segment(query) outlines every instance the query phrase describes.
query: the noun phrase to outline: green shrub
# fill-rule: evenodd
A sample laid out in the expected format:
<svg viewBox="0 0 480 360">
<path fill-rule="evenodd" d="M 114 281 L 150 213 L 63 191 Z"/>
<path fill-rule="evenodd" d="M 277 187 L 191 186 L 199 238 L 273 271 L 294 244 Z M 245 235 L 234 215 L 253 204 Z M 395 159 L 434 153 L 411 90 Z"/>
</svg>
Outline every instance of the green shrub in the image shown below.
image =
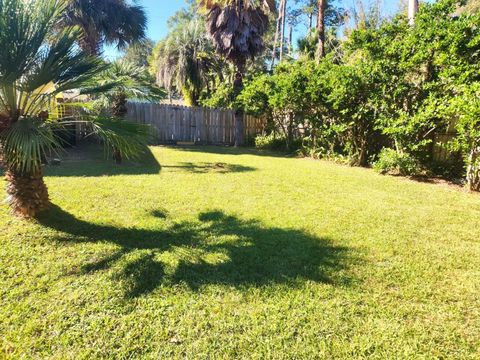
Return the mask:
<svg viewBox="0 0 480 360">
<path fill-rule="evenodd" d="M 285 135 L 275 134 L 271 133 L 273 134 L 257 136 L 255 139 L 255 147 L 259 149 L 286 152 L 296 152 L 301 146 L 301 140 L 297 139 L 293 141 L 293 143 L 290 147 L 290 149 L 288 149 Z"/>
<path fill-rule="evenodd" d="M 378 156 L 378 160 L 375 162 L 373 166 L 376 171 L 382 174 L 391 173 L 389 174 L 408 175 L 415 175 L 420 173 L 420 166 L 417 160 L 410 155 L 406 153 L 401 154 L 394 150 L 388 148 L 384 148 Z"/>
</svg>

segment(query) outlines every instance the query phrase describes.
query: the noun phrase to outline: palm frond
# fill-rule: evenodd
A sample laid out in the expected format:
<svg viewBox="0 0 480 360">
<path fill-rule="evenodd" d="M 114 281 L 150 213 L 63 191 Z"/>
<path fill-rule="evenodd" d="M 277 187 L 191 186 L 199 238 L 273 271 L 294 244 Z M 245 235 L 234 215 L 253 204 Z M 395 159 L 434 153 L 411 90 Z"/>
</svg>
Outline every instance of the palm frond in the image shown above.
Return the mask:
<svg viewBox="0 0 480 360">
<path fill-rule="evenodd" d="M 80 89 L 80 94 L 96 95 L 107 100 L 116 94 L 121 93 L 128 99 L 134 99 L 146 101 L 157 101 L 165 98 L 166 94 L 165 90 L 155 85 L 146 68 L 137 66 L 127 62 L 118 61 L 108 65 L 105 69 L 92 78 L 91 82 L 85 87 Z"/>
<path fill-rule="evenodd" d="M 209 64 L 213 63 L 215 58 L 219 58 L 214 54 L 214 50 L 209 40 L 205 31 L 204 23 L 196 19 L 194 19 L 173 30 L 166 39 L 160 43 L 155 50 L 156 80 L 159 85 L 164 87 L 170 91 L 174 88 L 178 91 L 187 88 L 199 95 L 202 88 L 208 80 L 209 74 Z"/>
<path fill-rule="evenodd" d="M 89 136 L 97 136 L 103 143 L 106 155 L 109 156 L 112 149 L 120 151 L 123 157 L 127 159 L 132 159 L 136 158 L 147 150 L 148 142 L 153 139 L 153 129 L 147 125 L 130 122 L 120 118 L 104 117 L 98 117 L 84 122 L 89 132 Z"/>
<path fill-rule="evenodd" d="M 20 117 L 34 117 L 41 111 L 51 111 L 57 95 L 63 92 L 84 86 L 90 82 L 93 76 L 104 68 L 105 64 L 98 58 L 89 56 L 74 45 L 81 33 L 75 28 L 67 28 L 62 31 L 57 31 L 57 25 L 61 18 L 66 5 L 65 0 L 39 0 L 35 1 L 13 0 L 0 0 L 0 58 L 0 113 L 6 114 L 15 122 Z"/>
<path fill-rule="evenodd" d="M 145 12 L 143 8 L 135 3 L 132 3 L 126 0 L 70 0 L 67 8 L 59 25 L 61 27 L 80 26 L 82 33 L 82 37 L 79 42 L 80 46 L 86 51 L 91 54 L 99 54 L 104 43 L 116 45 L 120 49 L 125 48 L 126 45 L 145 38 L 147 20 Z"/>
<path fill-rule="evenodd" d="M 37 119 L 25 118 L 15 123 L 1 134 L 0 138 L 2 146 L 2 153 L 5 164 L 11 169 L 25 174 L 32 173 L 40 169 L 42 160 L 51 152 L 61 148 L 60 140 L 54 129 L 60 127 L 59 123 L 45 122 Z"/>
<path fill-rule="evenodd" d="M 264 50 L 264 46 L 262 37 L 268 29 L 269 19 L 267 15 L 275 9 L 275 3 L 271 0 L 200 0 L 199 5 L 207 11 L 207 28 L 209 33 L 215 44 L 217 52 L 229 60 L 243 67 L 247 59 L 252 59 L 258 55 Z"/>
</svg>

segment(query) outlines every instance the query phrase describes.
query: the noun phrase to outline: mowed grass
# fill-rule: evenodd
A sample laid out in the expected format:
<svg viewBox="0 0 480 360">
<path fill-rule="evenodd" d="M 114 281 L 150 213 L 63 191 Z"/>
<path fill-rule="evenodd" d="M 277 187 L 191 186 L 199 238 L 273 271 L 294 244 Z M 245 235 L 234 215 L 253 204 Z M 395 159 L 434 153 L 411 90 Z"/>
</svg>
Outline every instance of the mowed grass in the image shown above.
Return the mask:
<svg viewBox="0 0 480 360">
<path fill-rule="evenodd" d="M 89 161 L 78 157 L 46 170 L 53 208 L 34 223 L 11 218 L 7 206 L 0 205 L 0 337 L 2 358 L 111 359 L 135 358 L 278 359 L 340 358 L 409 359 L 480 359 L 480 197 L 450 188 L 379 175 L 367 169 L 345 167 L 327 162 L 279 157 L 254 151 L 225 148 L 180 148 L 152 147 L 153 156 L 138 164 L 117 165 L 100 160 L 101 154 Z"/>
</svg>

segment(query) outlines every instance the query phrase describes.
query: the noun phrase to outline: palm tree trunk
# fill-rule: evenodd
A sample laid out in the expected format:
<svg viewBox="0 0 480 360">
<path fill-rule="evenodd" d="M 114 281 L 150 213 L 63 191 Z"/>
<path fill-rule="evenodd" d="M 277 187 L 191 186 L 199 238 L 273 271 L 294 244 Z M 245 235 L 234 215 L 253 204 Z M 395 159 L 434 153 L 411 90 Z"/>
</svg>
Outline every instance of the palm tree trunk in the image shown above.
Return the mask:
<svg viewBox="0 0 480 360">
<path fill-rule="evenodd" d="M 7 183 L 6 191 L 7 193 L 7 202 L 11 207 L 15 215 L 22 217 L 29 218 L 35 217 L 39 211 L 46 209 L 49 205 L 49 199 L 48 190 L 43 178 L 43 174 L 41 169 L 28 174 L 21 173 L 13 170 L 7 169 L 5 176 Z"/>
<path fill-rule="evenodd" d="M 99 39 L 95 38 L 95 37 L 90 35 L 90 36 L 86 34 L 85 30 L 83 31 L 84 35 L 80 40 L 79 43 L 80 48 L 88 54 L 92 56 L 99 56 L 100 52 Z"/>
<path fill-rule="evenodd" d="M 413 25 L 415 20 L 415 16 L 418 11 L 418 0 L 409 0 L 408 7 L 408 14 L 409 24 L 412 25 Z"/>
<path fill-rule="evenodd" d="M 244 122 L 243 124 L 244 118 L 244 114 L 243 109 L 239 108 L 235 110 L 234 118 L 235 122 L 234 142 L 234 146 L 237 147 L 244 145 Z M 239 60 L 236 65 L 237 72 L 236 72 L 233 87 L 234 85 L 234 94 L 235 98 L 240 94 L 243 89 L 243 74 L 245 65 L 243 60 Z"/>
<path fill-rule="evenodd" d="M 325 56 L 325 13 L 327 2 L 327 0 L 318 0 L 318 16 L 317 21 L 318 43 L 316 57 L 317 62 L 321 62 L 319 60 Z"/>
<path fill-rule="evenodd" d="M 120 91 L 115 94 L 112 99 L 111 112 L 113 116 L 118 117 L 124 118 L 128 111 L 127 106 L 127 98 L 125 93 Z M 123 161 L 123 157 L 121 152 L 118 148 L 114 148 L 112 156 L 114 160 L 117 164 L 121 164 Z"/>
</svg>

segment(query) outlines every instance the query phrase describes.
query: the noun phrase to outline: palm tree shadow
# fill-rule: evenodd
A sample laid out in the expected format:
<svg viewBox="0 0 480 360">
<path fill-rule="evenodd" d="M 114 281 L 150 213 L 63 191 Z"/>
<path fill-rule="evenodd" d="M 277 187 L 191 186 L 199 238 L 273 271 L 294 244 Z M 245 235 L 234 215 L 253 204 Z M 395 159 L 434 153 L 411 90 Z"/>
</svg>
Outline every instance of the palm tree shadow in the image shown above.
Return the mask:
<svg viewBox="0 0 480 360">
<path fill-rule="evenodd" d="M 237 156 L 238 155 L 249 155 L 271 157 L 282 158 L 286 158 L 294 156 L 277 151 L 263 150 L 252 147 L 236 147 L 228 146 L 198 145 L 190 146 L 186 145 L 184 146 L 173 146 L 170 148 L 180 150 L 185 152 L 202 153 Z"/>
<path fill-rule="evenodd" d="M 170 285 L 182 284 L 193 290 L 198 290 L 203 286 L 212 284 L 239 287 L 255 287 L 280 284 L 294 287 L 309 281 L 345 286 L 353 282 L 347 267 L 354 260 L 348 248 L 334 245 L 331 240 L 316 237 L 299 230 L 266 227 L 257 220 L 244 220 L 217 210 L 201 213 L 196 221 L 186 221 L 172 225 L 162 230 L 123 228 L 106 225 L 94 224 L 78 219 L 54 205 L 51 209 L 41 214 L 38 220 L 40 224 L 60 232 L 54 240 L 73 242 L 106 242 L 116 244 L 118 249 L 92 262 L 80 265 L 76 274 L 82 275 L 110 269 L 115 273 L 114 278 L 123 284 L 126 298 L 132 298 L 152 292 L 161 284 Z M 166 251 L 175 252 L 178 257 L 178 265 L 172 270 L 159 258 Z"/>
<path fill-rule="evenodd" d="M 183 162 L 176 165 L 163 165 L 162 168 L 169 168 L 176 171 L 181 171 L 188 172 L 196 174 L 211 173 L 217 173 L 221 174 L 232 173 L 255 171 L 257 168 L 242 165 L 219 162 L 214 163 L 202 162 L 192 163 L 194 162 Z"/>
<path fill-rule="evenodd" d="M 158 174 L 161 170 L 161 166 L 149 148 L 146 148 L 142 154 L 140 154 L 138 158 L 130 160 L 125 160 L 120 164 L 116 164 L 112 159 L 107 156 L 103 147 L 95 143 L 86 142 L 77 147 L 68 149 L 59 153 L 62 160 L 58 166 L 50 165 L 46 167 L 46 175 L 56 177 L 94 177 L 101 176 Z"/>
</svg>

